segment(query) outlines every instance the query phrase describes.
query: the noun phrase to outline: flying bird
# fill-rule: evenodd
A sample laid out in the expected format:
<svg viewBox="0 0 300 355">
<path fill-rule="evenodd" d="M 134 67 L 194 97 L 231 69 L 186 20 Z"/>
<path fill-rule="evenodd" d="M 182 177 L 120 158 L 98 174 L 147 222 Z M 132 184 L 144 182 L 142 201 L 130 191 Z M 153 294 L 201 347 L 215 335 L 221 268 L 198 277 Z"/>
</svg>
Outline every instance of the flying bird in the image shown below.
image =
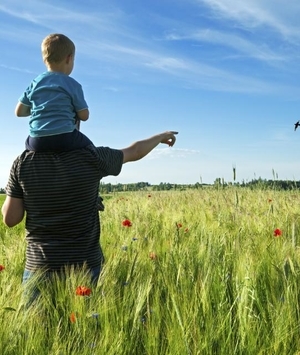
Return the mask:
<svg viewBox="0 0 300 355">
<path fill-rule="evenodd" d="M 295 126 L 294 130 L 295 132 L 300 125 L 300 121 L 298 121 L 293 125 Z"/>
</svg>

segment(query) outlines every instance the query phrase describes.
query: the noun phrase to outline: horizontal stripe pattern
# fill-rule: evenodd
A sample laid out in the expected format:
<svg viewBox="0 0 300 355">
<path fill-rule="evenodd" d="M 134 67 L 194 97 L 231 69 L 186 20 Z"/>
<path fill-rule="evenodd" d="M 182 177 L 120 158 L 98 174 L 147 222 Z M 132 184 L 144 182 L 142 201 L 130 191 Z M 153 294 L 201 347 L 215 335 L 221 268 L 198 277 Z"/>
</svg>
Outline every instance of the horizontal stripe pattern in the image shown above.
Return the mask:
<svg viewBox="0 0 300 355">
<path fill-rule="evenodd" d="M 91 145 L 85 148 L 69 152 L 54 153 L 50 152 L 32 152 L 26 151 L 16 159 L 12 166 L 6 190 L 7 195 L 18 198 L 23 198 L 26 215 L 26 239 L 28 243 L 26 253 L 26 269 L 33 271 L 41 267 L 53 270 L 58 270 L 67 265 L 75 264 L 80 265 L 86 264 L 91 268 L 96 267 L 103 262 L 103 256 L 99 241 L 100 235 L 100 223 L 97 202 L 99 183 L 102 178 L 109 175 L 118 175 L 122 167 L 123 155 L 121 151 L 103 147 L 95 147 Z"/>
</svg>

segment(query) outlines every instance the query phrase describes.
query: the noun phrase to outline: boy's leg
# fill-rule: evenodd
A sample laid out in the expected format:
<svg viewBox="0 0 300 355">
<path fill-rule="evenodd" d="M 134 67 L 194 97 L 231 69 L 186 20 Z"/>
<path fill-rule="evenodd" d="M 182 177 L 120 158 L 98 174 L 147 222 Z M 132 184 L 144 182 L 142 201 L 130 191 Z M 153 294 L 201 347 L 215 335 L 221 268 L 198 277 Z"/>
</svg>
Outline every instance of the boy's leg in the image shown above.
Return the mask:
<svg viewBox="0 0 300 355">
<path fill-rule="evenodd" d="M 100 196 L 98 196 L 97 203 L 97 207 L 99 211 L 104 211 L 105 207 L 103 203 L 103 198 Z"/>
</svg>

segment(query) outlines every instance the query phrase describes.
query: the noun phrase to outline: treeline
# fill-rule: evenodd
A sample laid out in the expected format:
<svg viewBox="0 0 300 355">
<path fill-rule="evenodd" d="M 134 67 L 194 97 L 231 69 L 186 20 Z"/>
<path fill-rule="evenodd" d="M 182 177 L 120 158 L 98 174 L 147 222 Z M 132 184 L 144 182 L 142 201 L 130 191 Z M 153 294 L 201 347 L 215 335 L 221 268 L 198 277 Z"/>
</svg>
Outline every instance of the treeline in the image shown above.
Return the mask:
<svg viewBox="0 0 300 355">
<path fill-rule="evenodd" d="M 269 180 L 260 178 L 245 182 L 246 181 L 238 182 L 227 182 L 221 178 L 216 178 L 213 184 L 200 183 L 198 182 L 194 184 L 183 184 L 161 183 L 157 185 L 152 185 L 147 182 L 143 182 L 124 184 L 119 183 L 117 184 L 106 183 L 100 182 L 99 193 L 102 194 L 106 194 L 114 192 L 137 191 L 157 191 L 180 190 L 194 189 L 209 188 L 215 188 L 219 189 L 234 186 L 243 188 L 246 187 L 253 189 L 264 189 L 287 190 L 292 190 L 300 188 L 300 181 L 282 180 Z M 0 193 L 5 194 L 5 189 L 0 187 Z"/>
<path fill-rule="evenodd" d="M 299 189 L 300 187 L 300 181 L 282 180 L 269 180 L 258 178 L 260 179 L 253 180 L 249 182 L 240 184 L 240 186 L 245 187 L 256 188 L 267 189 L 286 190 L 290 190 Z"/>
<path fill-rule="evenodd" d="M 260 178 L 249 181 L 235 182 L 234 183 L 230 182 L 225 182 L 224 179 L 220 178 L 215 179 L 214 184 L 210 186 L 212 186 L 216 188 L 225 188 L 229 186 L 248 187 L 246 188 L 257 189 L 265 189 L 286 190 L 290 190 L 299 189 L 300 187 L 300 181 L 282 180 L 270 180 L 264 179 Z"/>
<path fill-rule="evenodd" d="M 194 184 L 183 184 L 161 183 L 157 185 L 152 185 L 147 182 L 142 182 L 126 184 L 122 184 L 100 183 L 100 187 L 99 190 L 100 194 L 103 194 L 115 192 L 136 191 L 146 190 L 147 191 L 157 191 L 180 190 L 194 189 L 209 188 L 227 188 L 231 186 L 241 187 L 242 188 L 247 187 L 253 189 L 265 189 L 288 190 L 300 189 L 300 181 L 282 180 L 269 180 L 260 178 L 256 179 L 246 182 L 245 181 L 232 183 L 233 182 L 227 182 L 220 178 L 217 178 L 213 184 L 207 184 L 198 182 Z"/>
<path fill-rule="evenodd" d="M 198 183 L 189 185 L 177 184 L 165 183 L 161 183 L 157 185 L 151 185 L 151 184 L 147 182 L 142 182 L 125 184 L 117 183 L 119 184 L 103 183 L 101 181 L 99 189 L 100 194 L 103 194 L 115 192 L 136 191 L 142 191 L 140 190 L 151 191 L 161 191 L 190 189 L 195 188 L 199 188 L 200 184 Z"/>
</svg>

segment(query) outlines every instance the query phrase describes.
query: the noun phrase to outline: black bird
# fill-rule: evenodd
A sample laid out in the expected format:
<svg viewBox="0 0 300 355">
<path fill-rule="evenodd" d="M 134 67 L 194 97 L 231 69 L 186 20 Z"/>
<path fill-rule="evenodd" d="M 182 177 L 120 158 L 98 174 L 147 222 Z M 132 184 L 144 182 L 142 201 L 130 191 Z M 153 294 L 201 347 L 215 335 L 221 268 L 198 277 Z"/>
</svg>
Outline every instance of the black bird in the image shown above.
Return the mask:
<svg viewBox="0 0 300 355">
<path fill-rule="evenodd" d="M 296 131 L 296 130 L 300 125 L 300 121 L 298 121 L 293 125 L 295 126 L 294 130 Z"/>
</svg>

